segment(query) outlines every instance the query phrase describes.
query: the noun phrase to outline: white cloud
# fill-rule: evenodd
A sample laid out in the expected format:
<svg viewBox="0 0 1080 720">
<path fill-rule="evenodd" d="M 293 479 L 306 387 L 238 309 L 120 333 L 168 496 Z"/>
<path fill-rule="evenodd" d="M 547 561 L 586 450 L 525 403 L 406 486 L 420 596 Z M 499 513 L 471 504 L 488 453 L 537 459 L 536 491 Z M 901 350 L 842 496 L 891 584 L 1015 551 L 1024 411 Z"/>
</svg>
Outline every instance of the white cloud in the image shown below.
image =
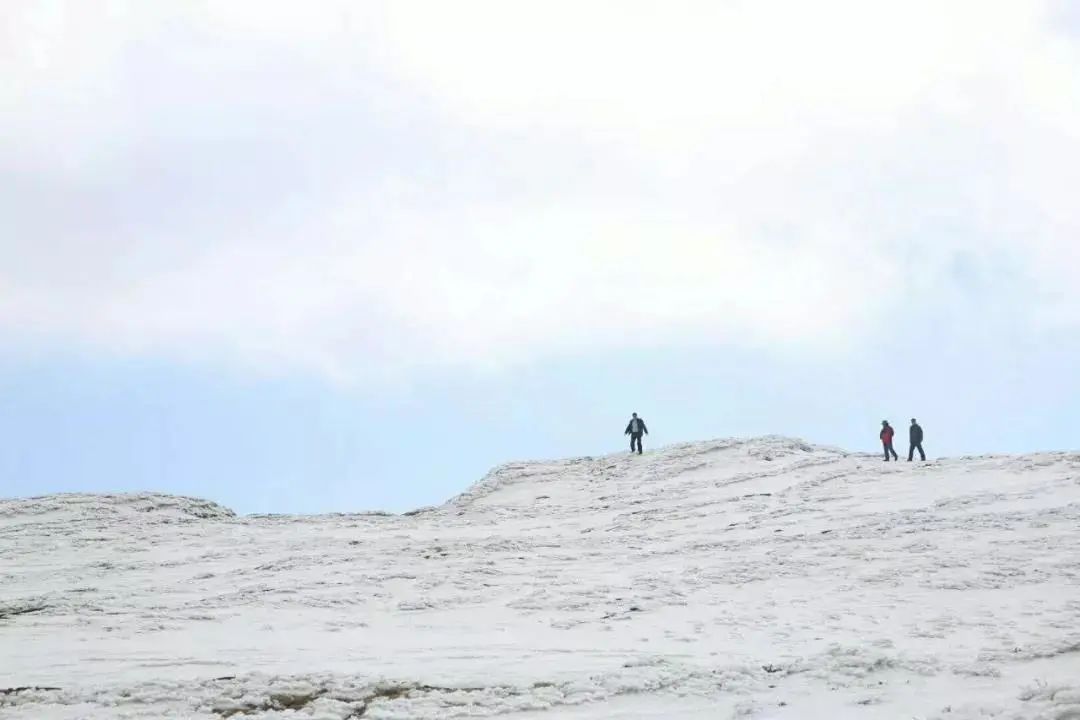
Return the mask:
<svg viewBox="0 0 1080 720">
<path fill-rule="evenodd" d="M 956 290 L 945 280 L 960 258 L 991 285 L 1002 266 L 1022 279 L 1008 286 L 1013 309 L 1048 327 L 1080 327 L 1080 296 L 1069 276 L 1078 259 L 1080 216 L 1071 195 L 1080 180 L 1080 64 L 1074 39 L 1055 28 L 1051 3 L 920 2 L 551 2 L 388 3 L 357 12 L 351 3 L 322 3 L 315 10 L 274 3 L 111 5 L 112 13 L 80 3 L 21 2 L 10 7 L 0 71 L 12 81 L 0 93 L 0 179 L 9 190 L 0 204 L 0 335 L 9 346 L 66 345 L 318 372 L 348 382 L 426 365 L 495 366 L 561 352 L 688 342 L 743 343 L 789 350 L 838 352 L 873 335 L 876 324 L 915 294 L 929 302 L 950 303 Z"/>
<path fill-rule="evenodd" d="M 954 3 L 942 10 L 939 3 L 868 3 L 849 0 L 809 4 L 767 0 L 755 3 L 675 2 L 580 3 L 561 0 L 546 3 L 510 4 L 493 1 L 447 5 L 390 4 L 387 49 L 396 67 L 441 95 L 450 107 L 489 123 L 529 120 L 652 130 L 660 135 L 678 135 L 687 125 L 708 133 L 718 125 L 774 126 L 818 118 L 862 125 L 874 114 L 900 110 L 941 79 L 964 68 L 948 66 L 958 54 L 993 40 L 986 36 L 1031 12 L 989 12 L 979 3 Z"/>
</svg>

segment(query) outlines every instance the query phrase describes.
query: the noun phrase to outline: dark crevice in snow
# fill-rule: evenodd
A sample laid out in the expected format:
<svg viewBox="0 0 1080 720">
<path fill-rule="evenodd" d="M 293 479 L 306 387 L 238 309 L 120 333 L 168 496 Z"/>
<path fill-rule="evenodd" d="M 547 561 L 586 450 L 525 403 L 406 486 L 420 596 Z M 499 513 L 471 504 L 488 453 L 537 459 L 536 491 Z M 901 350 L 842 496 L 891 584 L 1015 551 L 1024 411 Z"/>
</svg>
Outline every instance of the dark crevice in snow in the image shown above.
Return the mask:
<svg viewBox="0 0 1080 720">
<path fill-rule="evenodd" d="M 0 620 L 2 620 L 17 616 L 39 612 L 47 609 L 47 605 L 41 602 L 25 601 L 24 602 L 8 603 L 0 603 Z"/>
<path fill-rule="evenodd" d="M 61 690 L 61 688 L 44 686 L 20 686 L 22 687 L 4 688 L 0 688 L 0 695 L 6 696 L 13 695 L 24 692 L 57 692 Z"/>
<path fill-rule="evenodd" d="M 391 684 L 377 686 L 359 697 L 354 697 L 340 690 L 334 691 L 325 686 L 302 692 L 278 692 L 269 694 L 263 702 L 234 704 L 227 701 L 216 704 L 210 711 L 222 718 L 255 715 L 268 712 L 299 712 L 318 700 L 324 698 L 355 706 L 349 714 L 344 716 L 344 720 L 366 717 L 369 710 L 375 703 L 396 701 L 420 694 L 470 694 L 481 693 L 497 689 L 503 694 L 520 694 L 529 690 L 538 690 L 556 687 L 552 682 L 536 682 L 526 690 L 508 686 L 495 688 L 477 687 L 447 687 L 423 684 Z M 230 680 L 234 678 L 226 677 L 220 680 Z"/>
</svg>

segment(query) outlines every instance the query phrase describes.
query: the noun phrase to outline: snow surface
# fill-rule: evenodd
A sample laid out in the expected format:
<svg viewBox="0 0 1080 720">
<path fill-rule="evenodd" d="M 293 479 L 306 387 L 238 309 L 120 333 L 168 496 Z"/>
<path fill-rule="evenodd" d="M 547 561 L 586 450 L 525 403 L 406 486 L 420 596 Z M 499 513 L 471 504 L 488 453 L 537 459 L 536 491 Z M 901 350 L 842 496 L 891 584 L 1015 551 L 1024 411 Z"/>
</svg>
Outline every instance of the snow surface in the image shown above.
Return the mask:
<svg viewBox="0 0 1080 720">
<path fill-rule="evenodd" d="M 159 495 L 67 495 L 0 501 L 0 718 L 43 720 L 118 718 L 458 718 L 865 718 L 1024 718 L 1053 720 L 1080 719 L 1080 455 L 1063 453 L 884 464 L 878 458 L 773 437 L 680 445 L 649 453 L 505 465 L 446 505 L 405 515 L 239 516 L 208 501 Z"/>
</svg>

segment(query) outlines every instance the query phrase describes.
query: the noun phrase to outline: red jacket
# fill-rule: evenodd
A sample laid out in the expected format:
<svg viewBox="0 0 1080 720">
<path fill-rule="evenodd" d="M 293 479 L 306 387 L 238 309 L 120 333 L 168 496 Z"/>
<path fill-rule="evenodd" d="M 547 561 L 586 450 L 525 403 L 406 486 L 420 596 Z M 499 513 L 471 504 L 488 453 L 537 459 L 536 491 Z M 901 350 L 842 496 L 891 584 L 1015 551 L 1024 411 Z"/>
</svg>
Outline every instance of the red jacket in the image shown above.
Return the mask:
<svg viewBox="0 0 1080 720">
<path fill-rule="evenodd" d="M 887 426 L 882 429 L 880 434 L 880 438 L 883 442 L 887 443 L 891 443 L 893 439 L 894 434 L 894 430 L 891 426 Z"/>
</svg>

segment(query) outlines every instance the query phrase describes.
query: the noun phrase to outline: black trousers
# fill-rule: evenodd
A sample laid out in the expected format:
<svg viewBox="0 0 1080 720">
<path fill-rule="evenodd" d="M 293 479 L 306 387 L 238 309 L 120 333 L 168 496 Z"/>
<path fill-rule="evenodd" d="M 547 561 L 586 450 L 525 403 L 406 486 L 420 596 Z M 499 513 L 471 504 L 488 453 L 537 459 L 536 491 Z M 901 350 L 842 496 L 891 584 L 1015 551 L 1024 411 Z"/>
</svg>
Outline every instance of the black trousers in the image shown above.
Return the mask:
<svg viewBox="0 0 1080 720">
<path fill-rule="evenodd" d="M 898 460 L 898 456 L 893 446 L 893 442 L 884 442 L 883 440 L 884 456 L 885 461 L 890 461 L 890 453 L 891 455 L 891 459 Z"/>
<path fill-rule="evenodd" d="M 640 455 L 642 452 L 642 432 L 637 432 L 635 433 L 631 433 L 631 451 L 637 451 Z"/>
<path fill-rule="evenodd" d="M 915 450 L 917 449 L 920 455 L 920 459 L 924 461 L 926 460 L 926 456 L 922 446 L 922 442 L 912 443 L 909 450 L 908 461 L 912 461 L 914 456 Z"/>
</svg>

